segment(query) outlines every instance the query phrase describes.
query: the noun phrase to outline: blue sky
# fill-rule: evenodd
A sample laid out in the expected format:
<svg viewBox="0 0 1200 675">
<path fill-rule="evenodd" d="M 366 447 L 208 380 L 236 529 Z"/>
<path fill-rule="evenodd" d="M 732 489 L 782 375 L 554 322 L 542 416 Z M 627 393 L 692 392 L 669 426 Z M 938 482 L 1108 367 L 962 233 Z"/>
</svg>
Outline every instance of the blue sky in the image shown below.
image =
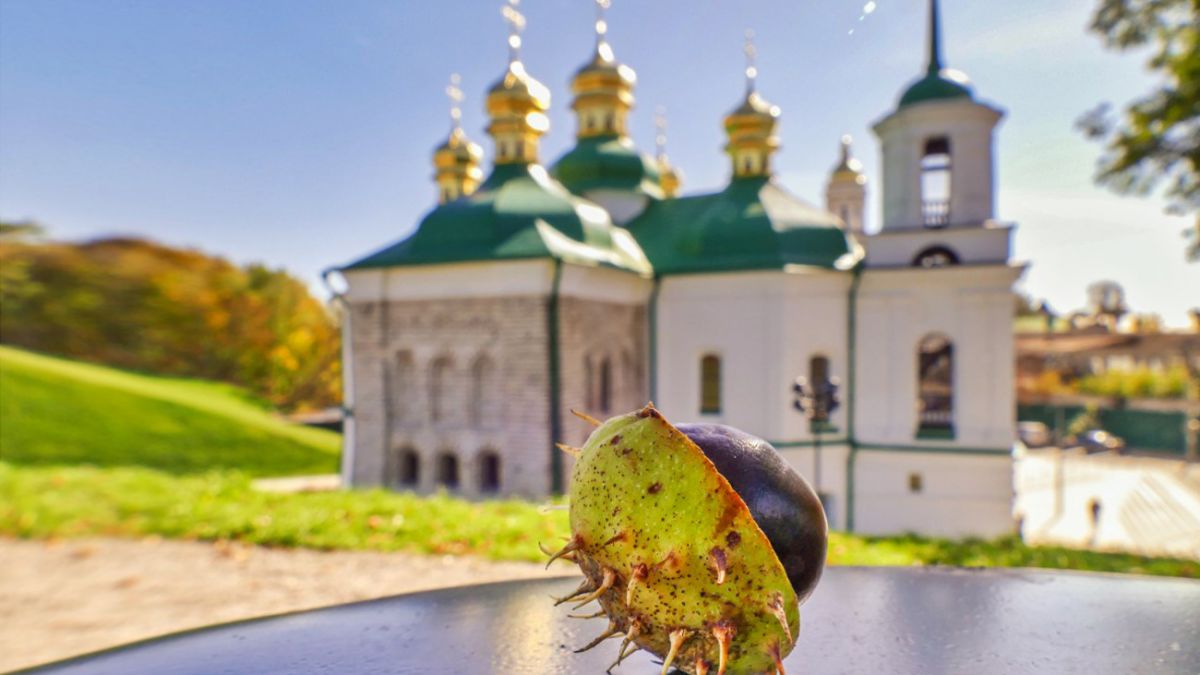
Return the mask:
<svg viewBox="0 0 1200 675">
<path fill-rule="evenodd" d="M 506 49 L 498 2 L 469 0 L 254 0 L 0 0 L 0 218 L 37 218 L 61 238 L 131 233 L 289 269 L 314 282 L 318 272 L 405 236 L 434 201 L 429 153 L 449 129 L 443 90 L 450 72 L 462 72 L 466 131 L 486 148 L 482 93 L 504 68 Z M 1062 311 L 1081 307 L 1088 282 L 1110 278 L 1124 285 L 1133 309 L 1161 313 L 1170 325 L 1184 325 L 1186 308 L 1200 305 L 1200 265 L 1183 263 L 1183 218 L 1165 216 L 1160 200 L 1116 197 L 1090 183 L 1098 149 L 1071 128 L 1076 117 L 1102 100 L 1121 104 L 1149 89 L 1154 80 L 1143 68 L 1144 55 L 1107 53 L 1086 30 L 1091 0 L 943 0 L 946 61 L 971 76 L 978 96 L 1009 111 L 998 133 L 998 218 L 1017 223 L 1016 258 L 1032 263 L 1021 285 Z M 670 123 L 668 150 L 685 175 L 684 191 L 717 188 L 728 178 L 720 120 L 742 92 L 742 32 L 749 26 L 757 30 L 761 93 L 783 109 L 779 178 L 790 190 L 816 203 L 842 133 L 851 133 L 871 181 L 869 224 L 878 222 L 878 149 L 868 127 L 893 107 L 900 91 L 924 66 L 925 0 L 876 0 L 876 10 L 863 16 L 864 0 L 789 1 L 785 0 L 614 0 L 608 35 L 618 57 L 640 74 L 632 136 L 645 149 L 653 149 L 653 107 L 665 105 Z M 543 144 L 544 161 L 568 149 L 573 137 L 567 81 L 591 51 L 594 8 L 589 0 L 525 0 L 524 62 L 553 92 L 552 131 Z"/>
</svg>

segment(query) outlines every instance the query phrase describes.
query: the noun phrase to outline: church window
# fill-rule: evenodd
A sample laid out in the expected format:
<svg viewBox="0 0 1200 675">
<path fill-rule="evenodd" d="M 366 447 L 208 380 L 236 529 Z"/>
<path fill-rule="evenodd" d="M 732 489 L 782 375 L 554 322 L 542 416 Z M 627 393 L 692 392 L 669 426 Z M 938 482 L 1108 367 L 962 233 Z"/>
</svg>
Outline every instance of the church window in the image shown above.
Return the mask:
<svg viewBox="0 0 1200 675">
<path fill-rule="evenodd" d="M 809 371 L 809 381 L 813 386 L 817 386 L 826 381 L 829 377 L 829 360 L 826 356 L 818 355 L 810 358 Z"/>
<path fill-rule="evenodd" d="M 827 356 L 816 355 L 810 358 L 808 382 L 809 387 L 814 388 L 820 387 L 830 380 L 830 362 Z M 822 399 L 821 410 L 814 411 L 813 426 L 819 430 L 829 425 L 826 398 Z"/>
<path fill-rule="evenodd" d="M 515 159 L 520 159 L 524 157 L 525 153 L 525 142 L 518 140 L 515 144 L 515 149 L 513 154 Z"/>
<path fill-rule="evenodd" d="M 389 456 L 385 471 L 385 485 L 389 487 L 406 487 L 411 488 L 418 485 L 420 476 L 420 458 L 417 452 L 411 447 L 405 447 L 394 452 Z"/>
<path fill-rule="evenodd" d="M 585 403 L 589 411 L 598 409 L 596 394 L 595 377 L 594 363 L 590 356 L 584 357 L 584 381 Z"/>
<path fill-rule="evenodd" d="M 391 405 L 391 411 L 394 421 L 401 424 L 412 421 L 412 411 L 416 403 L 415 391 L 413 387 L 414 377 L 414 363 L 411 351 L 402 350 L 396 352 L 391 384 L 388 391 Z"/>
<path fill-rule="evenodd" d="M 937 268 L 960 264 L 959 256 L 952 249 L 942 246 L 933 246 L 922 250 L 913 260 L 913 267 L 930 268 Z"/>
<path fill-rule="evenodd" d="M 468 403 L 468 417 L 470 425 L 475 428 L 490 428 L 496 424 L 498 416 L 497 406 L 499 402 L 496 390 L 496 368 L 492 360 L 487 355 L 481 355 L 472 366 L 471 394 Z"/>
<path fill-rule="evenodd" d="M 923 223 L 926 227 L 934 228 L 948 226 L 950 216 L 949 212 L 951 192 L 951 148 L 949 138 L 943 136 L 927 139 L 924 146 L 921 162 L 921 192 Z"/>
<path fill-rule="evenodd" d="M 929 334 L 920 341 L 918 349 L 918 413 L 919 417 L 918 436 L 949 438 L 953 436 L 954 370 L 954 352 L 952 343 L 945 335 Z"/>
<path fill-rule="evenodd" d="M 598 371 L 598 381 L 597 406 L 600 411 L 607 414 L 612 408 L 612 373 L 611 360 L 606 357 L 601 360 Z"/>
<path fill-rule="evenodd" d="M 458 459 L 451 451 L 444 451 L 437 456 L 436 473 L 437 484 L 448 489 L 456 489 L 459 484 L 459 464 Z"/>
<path fill-rule="evenodd" d="M 432 364 L 430 374 L 430 417 L 432 422 L 437 423 L 446 422 L 449 416 L 449 406 L 451 405 L 449 388 L 452 366 L 449 357 L 439 357 Z"/>
<path fill-rule="evenodd" d="M 721 358 L 714 354 L 708 354 L 701 357 L 700 370 L 700 383 L 701 387 L 700 404 L 700 414 L 719 414 L 721 410 Z"/>
<path fill-rule="evenodd" d="M 923 492 L 923 476 L 919 473 L 910 473 L 908 477 L 908 484 L 910 493 L 916 494 Z"/>
<path fill-rule="evenodd" d="M 490 450 L 486 450 L 480 455 L 479 464 L 479 489 L 481 493 L 495 493 L 499 491 L 500 487 L 501 465 L 499 455 L 494 451 Z"/>
</svg>

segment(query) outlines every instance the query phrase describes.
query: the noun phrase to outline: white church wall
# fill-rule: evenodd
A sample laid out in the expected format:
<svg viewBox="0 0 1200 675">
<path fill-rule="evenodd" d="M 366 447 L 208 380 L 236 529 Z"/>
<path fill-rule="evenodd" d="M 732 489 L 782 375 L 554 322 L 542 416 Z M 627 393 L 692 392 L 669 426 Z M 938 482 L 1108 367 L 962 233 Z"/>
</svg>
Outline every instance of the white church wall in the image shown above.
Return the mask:
<svg viewBox="0 0 1200 675">
<path fill-rule="evenodd" d="M 1013 387 L 1012 304 L 1011 288 L 1022 268 L 996 267 L 955 267 L 927 270 L 922 269 L 866 270 L 858 302 L 857 435 L 860 441 L 882 444 L 909 445 L 915 443 L 918 423 L 917 374 L 918 344 L 922 337 L 934 332 L 947 336 L 954 345 L 953 380 L 954 440 L 920 440 L 924 444 L 998 449 L 1011 447 L 1015 431 Z"/>
<path fill-rule="evenodd" d="M 650 199 L 644 195 L 623 190 L 599 189 L 597 190 L 590 190 L 584 193 L 585 198 L 601 206 L 608 212 L 613 223 L 622 227 L 644 211 Z"/>
<path fill-rule="evenodd" d="M 855 463 L 855 532 L 879 535 L 912 532 L 930 536 L 953 537 L 974 536 L 993 537 L 1014 532 L 1016 526 L 1011 514 L 1012 494 L 1012 458 L 1008 456 L 911 452 L 891 450 L 859 450 Z"/>
<path fill-rule="evenodd" d="M 887 230 L 862 238 L 869 267 L 908 267 L 913 265 L 918 254 L 932 247 L 945 247 L 954 252 L 962 264 L 1005 264 L 1010 256 L 1011 226 L 989 222 L 984 226 L 915 230 Z"/>
<path fill-rule="evenodd" d="M 350 302 L 389 300 L 411 300 L 546 295 L 551 291 L 554 269 L 553 263 L 548 260 L 519 260 L 502 262 L 459 263 L 378 269 L 349 270 L 343 273 L 348 285 L 346 297 Z"/>
<path fill-rule="evenodd" d="M 846 516 L 848 505 L 846 491 L 846 471 L 849 448 L 843 443 L 823 443 L 819 453 L 814 446 L 798 447 L 790 447 L 782 444 L 778 448 L 782 457 L 820 494 L 825 507 L 830 529 L 843 530 L 847 527 Z"/>
<path fill-rule="evenodd" d="M 790 273 L 773 271 L 668 277 L 663 280 L 658 302 L 658 345 L 656 405 L 672 420 L 701 421 L 729 424 L 776 442 L 811 439 L 805 419 L 791 407 L 791 384 L 798 375 L 808 375 L 809 359 L 819 353 L 829 358 L 833 375 L 846 374 L 846 292 L 851 279 L 849 274 L 819 271 Z M 709 353 L 721 356 L 721 412 L 706 415 L 700 411 L 700 360 Z M 840 410 L 832 423 L 844 425 Z"/>
</svg>

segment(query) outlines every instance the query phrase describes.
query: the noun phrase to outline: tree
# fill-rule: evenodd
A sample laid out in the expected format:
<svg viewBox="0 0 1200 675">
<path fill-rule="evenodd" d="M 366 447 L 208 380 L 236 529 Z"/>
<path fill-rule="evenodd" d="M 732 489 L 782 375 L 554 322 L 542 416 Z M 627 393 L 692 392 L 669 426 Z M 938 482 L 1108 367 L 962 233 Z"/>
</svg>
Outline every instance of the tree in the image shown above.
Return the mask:
<svg viewBox="0 0 1200 675">
<path fill-rule="evenodd" d="M 1191 261 L 1200 261 L 1200 0 L 1100 0 L 1089 27 L 1102 38 L 1107 47 L 1121 51 L 1149 47 L 1152 54 L 1147 66 L 1162 78 L 1158 86 L 1147 95 L 1130 103 L 1120 119 L 1115 119 L 1107 102 L 1085 114 L 1077 124 L 1089 138 L 1106 143 L 1099 164 L 1096 181 L 1120 193 L 1147 194 L 1165 182 L 1168 211 L 1179 214 L 1197 212 L 1196 220 L 1185 235 L 1190 239 L 1186 254 Z"/>
<path fill-rule="evenodd" d="M 336 320 L 302 282 L 284 272 L 254 264 L 239 267 L 222 258 L 133 238 L 108 238 L 80 243 L 0 239 L 0 343 L 152 373 L 211 378 L 241 385 L 283 409 L 318 408 L 336 404 L 340 397 L 340 336 Z"/>
</svg>

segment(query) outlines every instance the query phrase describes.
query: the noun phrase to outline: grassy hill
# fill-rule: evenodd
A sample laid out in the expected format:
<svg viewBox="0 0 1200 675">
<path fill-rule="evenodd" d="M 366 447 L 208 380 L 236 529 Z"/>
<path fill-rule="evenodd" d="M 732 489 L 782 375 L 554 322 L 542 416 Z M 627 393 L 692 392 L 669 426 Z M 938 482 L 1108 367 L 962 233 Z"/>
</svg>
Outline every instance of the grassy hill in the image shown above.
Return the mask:
<svg viewBox="0 0 1200 675">
<path fill-rule="evenodd" d="M 0 460 L 16 465 L 93 465 L 98 467 L 137 466 L 179 475 L 231 468 L 254 476 L 327 473 L 336 471 L 339 437 L 336 433 L 289 424 L 237 387 L 205 381 L 147 376 L 0 346 Z"/>
<path fill-rule="evenodd" d="M 541 560 L 537 542 L 555 543 L 569 534 L 566 511 L 520 500 L 472 502 L 446 495 L 422 496 L 376 489 L 303 494 L 264 493 L 252 488 L 251 476 L 334 472 L 338 446 L 337 434 L 287 424 L 237 388 L 201 381 L 146 376 L 0 347 L 0 536 L 35 538 L 150 535 L 203 540 L 233 539 L 257 544 L 332 549 L 402 550 L 436 554 L 473 554 L 497 559 Z M 991 541 L 951 541 L 913 537 L 871 538 L 831 532 L 829 564 L 884 565 L 939 564 L 981 566 L 1032 566 L 1200 577 L 1200 563 L 1027 546 L 1013 536 Z"/>
</svg>

